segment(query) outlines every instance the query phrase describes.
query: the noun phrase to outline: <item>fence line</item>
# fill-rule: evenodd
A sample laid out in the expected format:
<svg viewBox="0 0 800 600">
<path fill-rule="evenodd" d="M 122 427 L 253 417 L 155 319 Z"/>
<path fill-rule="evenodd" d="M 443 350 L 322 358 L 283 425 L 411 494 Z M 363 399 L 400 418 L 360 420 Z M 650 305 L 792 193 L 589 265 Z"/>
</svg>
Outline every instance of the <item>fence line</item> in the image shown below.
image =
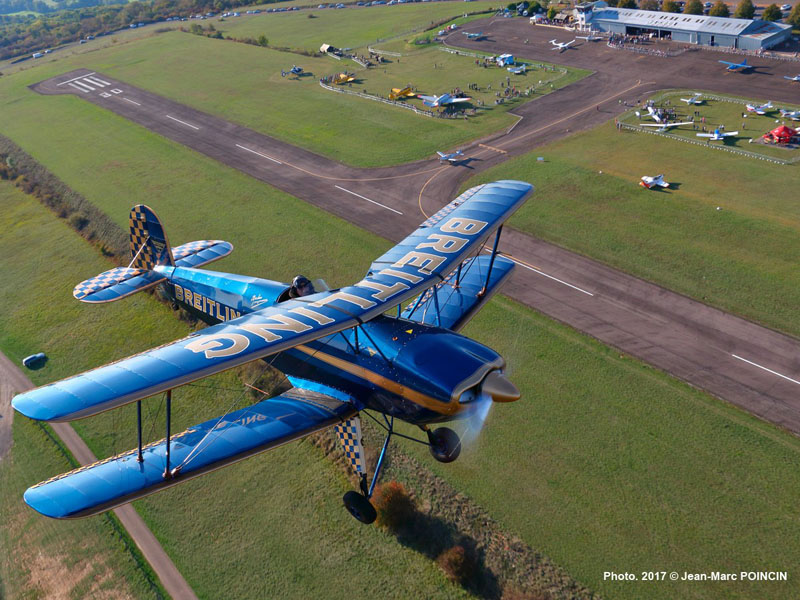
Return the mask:
<svg viewBox="0 0 800 600">
<path fill-rule="evenodd" d="M 741 149 L 722 145 L 713 145 L 677 135 L 662 132 L 646 130 L 643 128 L 620 121 L 618 121 L 619 127 L 637 132 L 662 136 L 675 140 L 704 147 L 728 152 L 748 157 L 784 165 L 789 165 L 800 161 L 800 157 L 796 157 L 792 159 L 783 159 L 771 157 Z"/>
<path fill-rule="evenodd" d="M 753 50 L 746 50 L 737 48 L 716 46 L 697 46 L 698 49 L 732 54 L 756 57 L 795 62 L 800 62 L 800 57 L 789 54 L 781 54 L 769 51 L 760 52 Z"/>
<path fill-rule="evenodd" d="M 433 117 L 441 116 L 436 113 L 419 109 L 415 106 L 364 93 L 338 87 L 331 86 L 320 80 L 319 83 L 321 87 L 330 91 L 357 96 L 366 99 L 377 101 L 407 109 L 424 116 Z"/>
</svg>

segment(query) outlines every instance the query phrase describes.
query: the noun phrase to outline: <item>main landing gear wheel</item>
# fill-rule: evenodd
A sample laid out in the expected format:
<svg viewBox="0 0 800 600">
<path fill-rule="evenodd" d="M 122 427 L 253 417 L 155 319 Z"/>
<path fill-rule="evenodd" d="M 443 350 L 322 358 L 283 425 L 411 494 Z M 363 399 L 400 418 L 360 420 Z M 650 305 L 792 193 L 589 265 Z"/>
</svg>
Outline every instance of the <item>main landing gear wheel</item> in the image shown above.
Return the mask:
<svg viewBox="0 0 800 600">
<path fill-rule="evenodd" d="M 444 463 L 449 463 L 455 461 L 460 454 L 461 448 L 461 442 L 459 437 L 456 432 L 449 428 L 445 427 L 440 427 L 433 431 L 428 433 L 429 442 L 430 444 L 429 448 L 432 455 L 437 461 Z"/>
<path fill-rule="evenodd" d="M 368 499 L 363 494 L 353 491 L 348 491 L 343 497 L 343 501 L 346 508 L 352 516 L 362 523 L 367 524 L 371 524 L 376 520 L 377 514 L 375 509 Z"/>
</svg>

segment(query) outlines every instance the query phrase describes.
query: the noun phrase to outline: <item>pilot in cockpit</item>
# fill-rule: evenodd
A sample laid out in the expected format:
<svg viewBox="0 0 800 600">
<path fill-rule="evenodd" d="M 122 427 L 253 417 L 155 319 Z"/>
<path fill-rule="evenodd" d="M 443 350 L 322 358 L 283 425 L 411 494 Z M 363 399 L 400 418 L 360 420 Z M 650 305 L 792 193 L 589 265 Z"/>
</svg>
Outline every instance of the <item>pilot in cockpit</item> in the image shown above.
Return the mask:
<svg viewBox="0 0 800 600">
<path fill-rule="evenodd" d="M 313 284 L 309 279 L 302 275 L 299 275 L 295 277 L 289 290 L 289 298 L 293 299 L 296 298 L 311 295 L 316 293 Z"/>
</svg>

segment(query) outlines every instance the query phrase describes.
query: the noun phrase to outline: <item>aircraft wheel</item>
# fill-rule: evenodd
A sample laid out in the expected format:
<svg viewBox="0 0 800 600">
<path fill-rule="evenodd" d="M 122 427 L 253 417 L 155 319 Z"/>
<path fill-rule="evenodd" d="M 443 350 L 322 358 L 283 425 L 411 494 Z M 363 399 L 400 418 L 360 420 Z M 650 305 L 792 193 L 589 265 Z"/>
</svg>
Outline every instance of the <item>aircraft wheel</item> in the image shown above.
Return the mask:
<svg viewBox="0 0 800 600">
<path fill-rule="evenodd" d="M 353 491 L 348 491 L 343 497 L 343 501 L 346 508 L 352 516 L 362 523 L 367 524 L 371 524 L 376 520 L 377 514 L 375 509 L 368 499 L 360 493 Z"/>
<path fill-rule="evenodd" d="M 455 461 L 460 454 L 461 448 L 461 442 L 457 433 L 451 429 L 446 427 L 441 427 L 429 433 L 430 451 L 433 457 L 439 462 L 448 463 Z"/>
</svg>

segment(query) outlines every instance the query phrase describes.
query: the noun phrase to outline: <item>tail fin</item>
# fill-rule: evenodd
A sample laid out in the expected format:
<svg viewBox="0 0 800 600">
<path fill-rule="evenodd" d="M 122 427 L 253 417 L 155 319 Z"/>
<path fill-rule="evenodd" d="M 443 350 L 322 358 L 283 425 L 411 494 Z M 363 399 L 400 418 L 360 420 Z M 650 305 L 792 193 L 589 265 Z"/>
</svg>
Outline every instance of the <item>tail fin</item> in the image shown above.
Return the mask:
<svg viewBox="0 0 800 600">
<path fill-rule="evenodd" d="M 168 240 L 160 221 L 154 211 L 146 205 L 137 205 L 132 208 L 130 215 L 130 245 L 132 261 L 129 268 L 151 271 L 156 265 L 169 266 L 174 266 L 174 260 Z"/>
</svg>

